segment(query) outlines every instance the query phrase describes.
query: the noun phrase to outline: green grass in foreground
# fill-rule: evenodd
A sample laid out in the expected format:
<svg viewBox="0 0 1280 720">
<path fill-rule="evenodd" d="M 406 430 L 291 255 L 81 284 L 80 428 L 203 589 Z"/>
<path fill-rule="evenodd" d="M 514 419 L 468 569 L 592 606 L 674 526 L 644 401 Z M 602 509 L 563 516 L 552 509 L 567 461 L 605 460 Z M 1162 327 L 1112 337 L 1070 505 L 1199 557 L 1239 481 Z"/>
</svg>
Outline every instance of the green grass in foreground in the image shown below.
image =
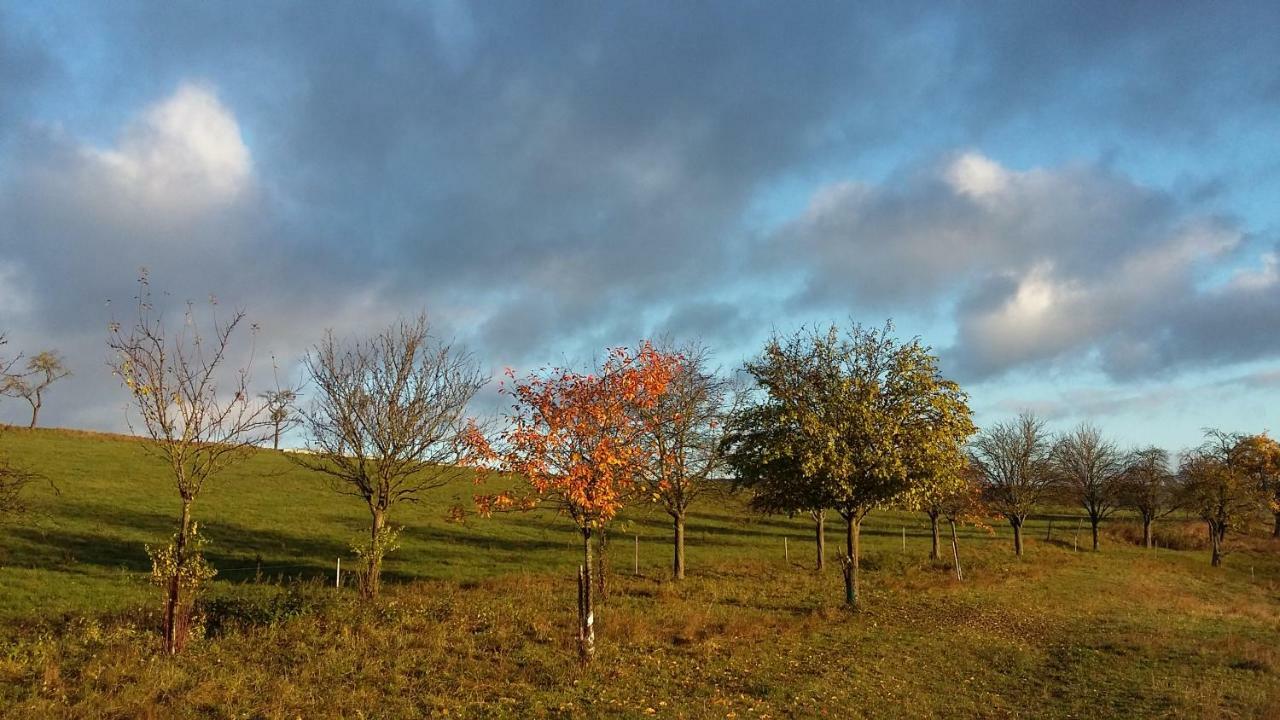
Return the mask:
<svg viewBox="0 0 1280 720">
<path fill-rule="evenodd" d="M 864 611 L 843 610 L 838 569 L 812 573 L 809 524 L 799 519 L 753 517 L 734 499 L 708 504 L 690 521 L 687 582 L 669 582 L 667 518 L 655 510 L 625 517 L 613 534 L 611 593 L 599 611 L 600 656 L 592 668 L 579 668 L 573 646 L 576 539 L 567 520 L 542 512 L 451 524 L 446 508 L 468 500 L 474 488 L 464 479 L 392 517 L 405 528 L 401 550 L 389 560 L 387 595 L 377 608 L 361 607 L 350 588 L 332 588 L 332 565 L 366 523 L 358 501 L 337 496 L 275 452 L 263 452 L 211 484 L 195 509 L 220 574 L 207 593 L 208 636 L 176 660 L 157 657 L 158 595 L 147 585 L 145 545 L 166 541 L 177 506 L 161 468 L 129 440 L 80 433 L 10 430 L 0 442 L 16 459 L 47 474 L 62 492 L 36 487 L 34 514 L 21 525 L 0 528 L 0 715 L 11 717 L 661 717 L 1280 717 L 1280 547 L 1263 539 L 1239 540 L 1224 569 L 1211 569 L 1205 551 L 1142 551 L 1108 534 L 1102 554 L 1072 551 L 1073 521 L 1056 521 L 1054 540 L 1045 541 L 1045 524 L 1031 524 L 1027 559 L 1013 559 L 1008 529 L 964 531 L 961 546 L 967 580 L 955 582 L 946 564 L 930 564 L 923 518 L 896 512 L 874 513 L 864 533 Z M 635 536 L 639 537 L 640 575 L 633 575 Z M 783 538 L 789 539 L 792 565 L 783 562 Z M 840 534 L 831 527 L 832 561 Z"/>
</svg>

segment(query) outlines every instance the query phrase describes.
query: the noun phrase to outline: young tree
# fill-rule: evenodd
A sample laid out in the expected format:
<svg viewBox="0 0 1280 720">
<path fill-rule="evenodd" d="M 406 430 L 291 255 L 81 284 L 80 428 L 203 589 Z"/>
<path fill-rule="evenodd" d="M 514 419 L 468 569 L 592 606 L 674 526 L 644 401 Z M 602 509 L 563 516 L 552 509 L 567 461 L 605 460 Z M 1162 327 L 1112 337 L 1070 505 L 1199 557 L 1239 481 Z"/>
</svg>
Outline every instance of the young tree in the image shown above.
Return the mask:
<svg viewBox="0 0 1280 720">
<path fill-rule="evenodd" d="M 114 356 L 109 365 L 130 393 L 131 407 L 145 431 L 143 448 L 166 463 L 181 503 L 178 527 L 169 546 L 148 550 L 153 564 L 152 580 L 166 590 L 163 626 L 165 652 L 175 654 L 185 645 L 200 586 L 215 574 L 201 556 L 202 543 L 193 514 L 193 507 L 207 481 L 241 458 L 264 438 L 264 408 L 249 402 L 251 351 L 245 364 L 237 370 L 227 369 L 232 340 L 246 315 L 237 309 L 225 322 L 218 319 L 216 301 L 210 300 L 208 334 L 204 334 L 194 304 L 188 303 L 181 330 L 173 331 L 164 325 L 162 315 L 152 307 L 148 275 L 144 272 L 139 280 L 136 321 L 129 325 L 112 322 L 108 342 Z M 130 427 L 135 429 L 133 416 L 129 416 Z"/>
<path fill-rule="evenodd" d="M 912 482 L 909 492 L 904 493 L 903 505 L 909 508 L 922 510 L 930 520 L 931 532 L 930 561 L 940 559 L 940 535 L 939 521 L 972 486 L 972 465 L 964 449 L 968 440 L 976 430 L 963 395 L 949 397 L 955 405 L 932 409 L 930 423 L 932 434 L 931 440 L 907 447 L 908 467 Z"/>
<path fill-rule="evenodd" d="M 1154 446 L 1130 452 L 1121 475 L 1119 496 L 1121 504 L 1139 513 L 1143 527 L 1143 546 L 1151 549 L 1153 542 L 1152 526 L 1154 521 L 1171 513 L 1177 508 L 1175 477 L 1169 470 L 1169 452 Z"/>
<path fill-rule="evenodd" d="M 826 484 L 802 471 L 797 460 L 791 453 L 790 434 L 796 430 L 786 422 L 780 409 L 771 401 L 766 400 L 740 409 L 731 417 L 725 439 L 726 460 L 733 473 L 735 488 L 747 488 L 751 493 L 750 506 L 758 512 L 769 514 L 784 513 L 788 515 L 807 512 L 814 522 L 816 561 L 816 570 L 821 571 L 825 568 L 825 509 L 832 504 L 826 494 Z"/>
<path fill-rule="evenodd" d="M 390 511 L 401 502 L 419 502 L 427 491 L 443 486 L 455 473 L 455 466 L 470 463 L 476 426 L 464 415 L 471 400 L 488 381 L 472 356 L 432 337 L 425 313 L 411 320 L 401 320 L 371 337 L 342 343 L 330 331 L 303 360 L 316 391 L 309 408 L 302 414 L 308 433 L 308 453 L 290 456 L 295 462 L 326 477 L 337 493 L 361 499 L 370 514 L 369 537 L 353 546 L 362 563 L 359 575 L 362 597 L 372 601 L 379 593 L 383 558 L 395 548 L 399 530 L 388 525 Z"/>
<path fill-rule="evenodd" d="M 28 359 L 25 368 L 25 372 L 19 373 L 6 372 L 0 385 L 0 393 L 25 400 L 31 406 L 31 418 L 29 427 L 33 429 L 37 425 L 39 411 L 42 407 L 44 394 L 53 383 L 71 374 L 60 355 L 55 350 L 42 352 Z"/>
<path fill-rule="evenodd" d="M 982 484 L 980 471 L 970 462 L 966 462 L 964 468 L 958 475 L 959 481 L 946 486 L 949 491 L 938 499 L 939 513 L 948 521 L 950 532 L 950 541 L 956 578 L 962 582 L 964 578 L 958 550 L 957 523 L 967 523 L 987 528 L 983 518 L 987 511 L 982 499 Z"/>
<path fill-rule="evenodd" d="M 688 509 L 700 496 L 723 487 L 716 484 L 716 477 L 726 469 L 724 442 L 727 418 L 734 412 L 730 406 L 736 396 L 729 379 L 709 368 L 709 350 L 704 346 L 695 344 L 679 350 L 663 349 L 666 354 L 680 359 L 665 390 L 653 404 L 638 408 L 642 433 L 639 439 L 647 455 L 639 476 L 643 489 L 670 515 L 674 527 L 673 556 L 673 577 L 678 580 L 685 577 L 685 525 Z"/>
<path fill-rule="evenodd" d="M 297 406 L 299 395 L 297 391 L 291 388 L 265 391 L 259 395 L 267 407 L 267 416 L 272 428 L 273 449 L 279 450 L 280 436 L 285 432 L 301 424 L 302 420 L 297 411 Z"/>
<path fill-rule="evenodd" d="M 1013 529 L 1015 553 L 1020 558 L 1023 554 L 1022 529 L 1028 516 L 1052 485 L 1052 476 L 1049 463 L 1049 440 L 1042 421 L 1030 413 L 1022 413 L 1015 421 L 996 424 L 979 434 L 971 446 L 970 456 L 981 475 L 985 502 L 992 511 L 1006 518 Z"/>
<path fill-rule="evenodd" d="M 1072 499 L 1086 511 L 1091 524 L 1093 551 L 1099 551 L 1099 524 L 1118 507 L 1121 476 L 1124 469 L 1123 457 L 1115 444 L 1103 438 L 1097 427 L 1084 423 L 1057 439 L 1051 450 L 1050 458 L 1053 471 Z"/>
<path fill-rule="evenodd" d="M 964 395 L 957 385 L 938 374 L 937 359 L 916 339 L 904 344 L 893 337 L 890 322 L 879 330 L 854 324 L 844 336 L 833 326 L 825 332 L 801 331 L 786 339 L 772 338 L 761 357 L 746 367 L 775 402 L 785 422 L 798 430 L 785 439 L 804 476 L 823 480 L 825 497 L 846 522 L 846 554 L 842 559 L 847 605 L 858 606 L 860 524 L 872 509 L 901 497 L 912 489 L 914 448 L 941 442 L 937 434 L 941 415 L 948 418 L 942 425 L 951 426 L 953 414 L 969 415 Z"/>
<path fill-rule="evenodd" d="M 1239 440 L 1234 452 L 1240 467 L 1257 486 L 1263 495 L 1268 509 L 1273 515 L 1273 537 L 1280 538 L 1280 443 L 1264 434 L 1246 435 Z"/>
<path fill-rule="evenodd" d="M 1199 516 L 1206 524 L 1211 544 L 1211 566 L 1221 566 L 1225 553 L 1225 540 L 1230 531 L 1243 529 L 1262 506 L 1262 490 L 1242 467 L 1239 449 L 1243 436 L 1212 429 L 1206 431 L 1206 439 L 1200 447 L 1184 455 L 1179 467 L 1180 499 L 1182 505 Z"/>
<path fill-rule="evenodd" d="M 533 494 L 505 493 L 475 498 L 482 514 L 509 509 L 527 509 L 545 500 L 571 519 L 581 535 L 583 558 L 578 577 L 579 649 L 583 662 L 590 661 L 595 652 L 592 535 L 612 520 L 631 491 L 647 460 L 641 438 L 648 430 L 639 419 L 658 402 L 680 367 L 680 358 L 662 353 L 645 342 L 634 353 L 624 348 L 613 349 L 595 373 L 585 374 L 559 368 L 546 369 L 518 381 L 510 370 L 511 385 L 502 388 L 514 401 L 499 447 L 490 453 L 499 468 L 525 479 Z"/>
</svg>

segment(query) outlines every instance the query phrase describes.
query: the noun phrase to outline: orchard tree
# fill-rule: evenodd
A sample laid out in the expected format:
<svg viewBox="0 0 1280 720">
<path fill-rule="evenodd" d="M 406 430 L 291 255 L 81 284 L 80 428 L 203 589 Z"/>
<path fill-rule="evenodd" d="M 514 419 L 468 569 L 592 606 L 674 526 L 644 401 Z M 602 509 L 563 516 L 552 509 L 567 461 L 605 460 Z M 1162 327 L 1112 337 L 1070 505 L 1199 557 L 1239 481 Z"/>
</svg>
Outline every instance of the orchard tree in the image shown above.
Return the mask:
<svg viewBox="0 0 1280 720">
<path fill-rule="evenodd" d="M 906 448 L 911 482 L 910 492 L 904 493 L 903 505 L 909 508 L 922 510 L 930 520 L 931 534 L 930 561 L 940 559 L 940 519 L 946 517 L 948 509 L 954 506 L 958 497 L 966 494 L 973 486 L 972 465 L 965 451 L 965 444 L 976 431 L 965 397 L 957 391 L 955 393 L 938 395 L 929 411 L 928 425 L 931 436 L 927 441 Z"/>
<path fill-rule="evenodd" d="M 28 359 L 25 365 L 25 371 L 21 373 L 5 372 L 0 390 L 4 394 L 25 400 L 31 408 L 30 428 L 36 427 L 38 416 L 43 404 L 44 394 L 53 383 L 71 374 L 60 355 L 56 351 L 48 350 L 40 353 Z"/>
<path fill-rule="evenodd" d="M 717 481 L 727 468 L 724 443 L 727 420 L 733 413 L 732 404 L 738 396 L 729 380 L 709 367 L 709 351 L 705 346 L 694 344 L 679 350 L 663 348 L 663 354 L 679 359 L 666 389 L 652 404 L 639 406 L 637 410 L 642 431 L 639 441 L 647 454 L 639 476 L 644 491 L 665 510 L 673 522 L 673 577 L 678 580 L 685 578 L 685 524 L 689 507 L 706 493 L 724 489 Z"/>
<path fill-rule="evenodd" d="M 1052 469 L 1058 480 L 1071 498 L 1085 510 L 1091 524 L 1093 552 L 1100 549 L 1099 528 L 1101 521 L 1113 513 L 1119 504 L 1122 474 L 1124 469 L 1123 456 L 1115 444 L 1104 439 L 1099 429 L 1087 422 L 1059 437 L 1053 446 L 1050 455 Z"/>
<path fill-rule="evenodd" d="M 1240 447 L 1245 437 L 1209 428 L 1202 446 L 1183 455 L 1179 470 L 1180 498 L 1182 506 L 1199 516 L 1206 524 L 1211 544 L 1211 566 L 1221 566 L 1225 553 L 1225 542 L 1229 532 L 1244 530 L 1252 517 L 1258 514 L 1263 502 L 1263 491 L 1243 466 Z"/>
<path fill-rule="evenodd" d="M 1139 515 L 1143 528 L 1143 546 L 1150 549 L 1153 544 L 1152 528 L 1154 521 L 1171 513 L 1178 508 L 1176 478 L 1169 468 L 1170 460 L 1168 452 L 1160 448 L 1152 446 L 1134 451 L 1129 454 L 1119 480 L 1119 492 L 1120 504 L 1131 509 Z"/>
<path fill-rule="evenodd" d="M 245 352 L 245 365 L 230 370 L 232 342 L 246 315 L 237 309 L 225 321 L 218 318 L 216 301 L 211 298 L 206 331 L 193 303 L 188 303 L 180 329 L 167 328 L 161 313 L 152 306 L 148 275 L 142 272 L 136 304 L 137 319 L 130 324 L 111 323 L 108 344 L 114 355 L 109 364 L 130 395 L 132 412 L 125 416 L 132 430 L 139 421 L 145 438 L 142 447 L 165 463 L 181 503 L 178 527 L 169 545 L 148 550 L 153 565 L 152 580 L 165 590 L 163 626 L 165 652 L 178 653 L 187 641 L 200 587 L 215 574 L 202 557 L 203 542 L 192 509 L 206 483 L 233 463 L 243 459 L 265 436 L 265 407 L 252 403 L 249 388 L 252 351 Z"/>
<path fill-rule="evenodd" d="M 788 455 L 794 458 L 803 474 L 824 483 L 821 494 L 846 522 L 846 553 L 842 558 L 846 601 L 852 608 L 858 605 L 860 525 L 871 510 L 911 493 L 919 446 L 940 443 L 939 426 L 959 424 L 954 415 L 969 415 L 965 397 L 957 385 L 939 375 L 936 357 L 916 339 L 903 343 L 894 338 L 890 322 L 879 330 L 855 324 L 843 334 L 834 326 L 825 331 L 803 330 L 789 337 L 771 339 L 760 358 L 747 364 L 747 369 L 776 404 L 784 422 L 796 429 L 786 438 Z"/>
<path fill-rule="evenodd" d="M 950 541 L 956 578 L 962 581 L 964 578 L 959 555 L 958 546 L 957 524 L 965 523 L 989 529 L 984 520 L 987 510 L 982 498 L 983 490 L 980 470 L 971 462 L 966 461 L 955 482 L 945 486 L 946 492 L 935 497 L 936 506 L 940 515 L 948 521 L 950 532 Z"/>
<path fill-rule="evenodd" d="M 467 405 L 488 380 L 471 355 L 431 336 L 425 313 L 410 320 L 402 319 L 371 337 L 341 342 L 331 331 L 308 353 L 304 361 L 316 394 L 303 416 L 308 435 L 307 453 L 290 455 L 295 462 L 326 477 L 335 492 L 358 498 L 370 513 L 368 537 L 352 546 L 362 562 L 358 576 L 362 596 L 369 601 L 378 597 L 383 558 L 396 547 L 399 530 L 388 524 L 390 512 L 400 503 L 420 502 L 427 491 L 445 485 L 456 473 L 455 466 L 469 464 L 474 458 L 476 425 L 466 417 Z"/>
<path fill-rule="evenodd" d="M 826 495 L 828 484 L 804 473 L 792 451 L 791 434 L 797 430 L 786 421 L 780 408 L 771 399 L 740 408 L 731 418 L 725 441 L 726 460 L 732 471 L 736 488 L 750 490 L 749 506 L 758 512 L 769 514 L 808 514 L 814 522 L 816 558 L 816 570 L 821 571 L 825 568 L 825 514 L 832 501 Z"/>
<path fill-rule="evenodd" d="M 996 424 L 979 434 L 971 445 L 970 456 L 981 477 L 985 502 L 992 512 L 1005 517 L 1013 529 L 1015 554 L 1021 558 L 1024 550 L 1022 532 L 1026 519 L 1052 486 L 1053 480 L 1050 463 L 1050 445 L 1043 421 L 1031 414 L 1023 412 L 1015 421 Z"/>
<path fill-rule="evenodd" d="M 1264 434 L 1246 435 L 1238 440 L 1234 453 L 1240 468 L 1261 491 L 1268 511 L 1273 515 L 1272 536 L 1280 539 L 1280 443 Z"/>
<path fill-rule="evenodd" d="M 588 663 L 595 653 L 592 537 L 614 518 L 643 472 L 648 457 L 642 438 L 653 431 L 643 421 L 662 397 L 681 367 L 681 358 L 658 351 L 645 342 L 634 352 L 624 348 L 612 349 L 596 372 L 585 374 L 555 367 L 519 379 L 509 370 L 510 385 L 503 383 L 502 391 L 512 397 L 512 409 L 497 446 L 488 453 L 498 468 L 526 480 L 531 492 L 476 497 L 481 514 L 512 509 L 528 509 L 543 501 L 552 504 L 573 522 L 582 538 L 583 561 L 578 574 L 578 640 L 581 659 Z"/>
</svg>

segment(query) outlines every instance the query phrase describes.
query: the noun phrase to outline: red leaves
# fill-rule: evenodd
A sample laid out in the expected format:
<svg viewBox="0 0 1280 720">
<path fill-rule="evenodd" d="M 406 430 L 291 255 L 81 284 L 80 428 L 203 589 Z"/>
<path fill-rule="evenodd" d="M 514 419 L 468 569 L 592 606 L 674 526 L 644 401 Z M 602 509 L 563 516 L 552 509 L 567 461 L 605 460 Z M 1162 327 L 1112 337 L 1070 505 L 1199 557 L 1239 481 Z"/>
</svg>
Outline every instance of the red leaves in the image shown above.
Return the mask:
<svg viewBox="0 0 1280 720">
<path fill-rule="evenodd" d="M 522 499 L 506 494 L 476 499 L 481 513 L 528 507 L 539 498 L 555 498 L 580 526 L 598 526 L 616 515 L 644 457 L 637 437 L 640 432 L 636 411 L 656 404 L 677 371 L 682 358 L 658 351 L 645 341 L 634 354 L 625 348 L 609 349 L 606 360 L 596 372 L 583 374 L 557 367 L 519 380 L 508 370 L 513 386 L 501 389 L 513 397 L 512 413 L 502 439 L 504 449 L 491 455 L 504 470 L 525 477 L 537 498 Z"/>
</svg>

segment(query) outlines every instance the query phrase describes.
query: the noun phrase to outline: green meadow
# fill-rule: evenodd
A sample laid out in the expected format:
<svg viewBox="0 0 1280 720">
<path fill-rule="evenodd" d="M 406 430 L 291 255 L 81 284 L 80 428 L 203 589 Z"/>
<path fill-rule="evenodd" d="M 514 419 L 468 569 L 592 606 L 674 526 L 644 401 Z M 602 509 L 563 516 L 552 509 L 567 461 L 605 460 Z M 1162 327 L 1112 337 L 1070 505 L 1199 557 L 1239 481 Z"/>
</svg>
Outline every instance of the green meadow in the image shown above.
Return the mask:
<svg viewBox="0 0 1280 720">
<path fill-rule="evenodd" d="M 261 451 L 210 482 L 194 507 L 217 576 L 204 596 L 204 635 L 176 659 L 159 655 L 159 593 L 148 584 L 147 544 L 163 544 L 172 533 L 179 504 L 162 466 L 131 439 L 71 431 L 7 429 L 0 437 L 5 453 L 50 481 L 30 487 L 31 513 L 0 526 L 0 715 L 7 717 L 198 718 L 602 717 L 739 718 L 980 717 L 1003 718 L 1280 718 L 1280 545 L 1260 534 L 1232 538 L 1225 568 L 1210 569 L 1199 526 L 1179 516 L 1160 524 L 1156 551 L 1134 546 L 1130 519 L 1109 522 L 1100 554 L 1075 549 L 1078 520 L 1068 508 L 1030 523 L 1026 558 L 1014 558 L 1008 526 L 962 527 L 959 546 L 966 580 L 955 580 L 949 561 L 931 562 L 924 516 L 888 510 L 873 514 L 863 530 L 863 609 L 845 610 L 836 556 L 843 528 L 828 522 L 828 569 L 816 573 L 808 518 L 754 515 L 738 497 L 707 498 L 688 521 L 688 580 L 669 580 L 670 522 L 657 508 L 632 508 L 610 533 L 608 594 L 598 610 L 599 656 L 590 668 L 578 665 L 574 641 L 578 537 L 569 521 L 544 511 L 450 521 L 450 508 L 467 505 L 477 489 L 467 473 L 417 503 L 393 509 L 392 523 L 403 526 L 400 548 L 387 560 L 385 596 L 373 607 L 362 604 L 352 586 L 334 587 L 335 563 L 354 564 L 349 545 L 367 526 L 361 501 L 339 495 L 279 452 Z"/>
</svg>

